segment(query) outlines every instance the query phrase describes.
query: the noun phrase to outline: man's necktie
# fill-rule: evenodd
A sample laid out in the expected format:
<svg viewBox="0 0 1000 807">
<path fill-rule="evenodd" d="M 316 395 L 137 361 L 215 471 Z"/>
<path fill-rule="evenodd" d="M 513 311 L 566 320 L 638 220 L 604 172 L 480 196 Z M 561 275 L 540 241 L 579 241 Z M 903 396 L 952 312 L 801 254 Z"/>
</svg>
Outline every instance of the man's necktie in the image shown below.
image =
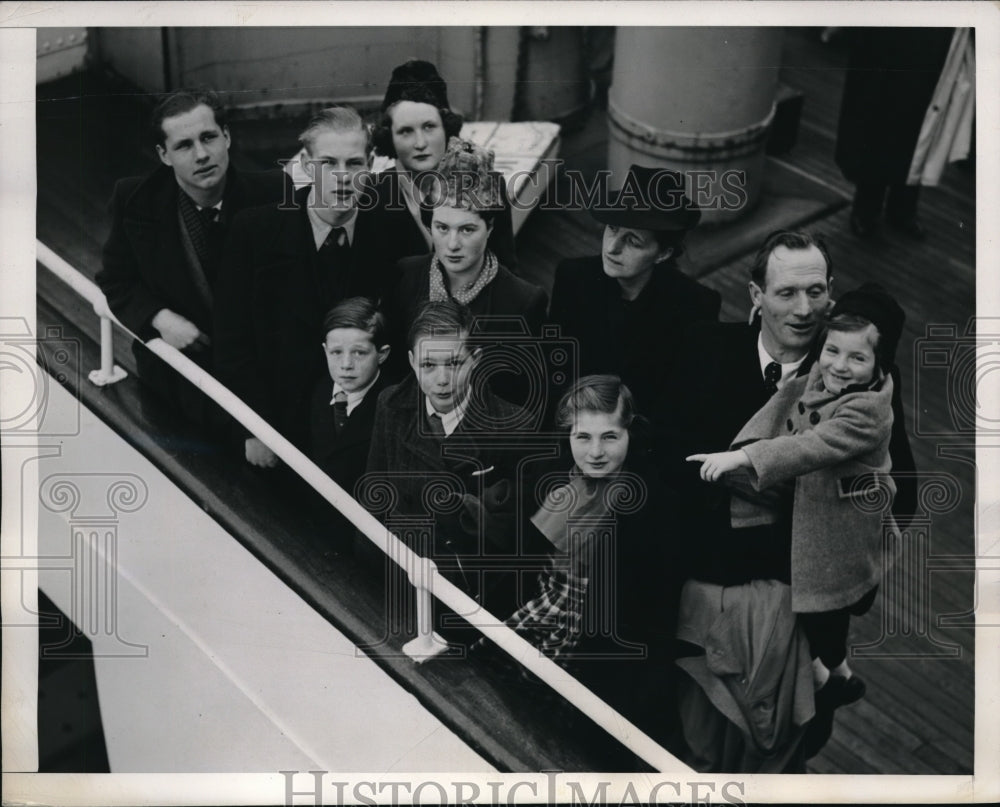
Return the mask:
<svg viewBox="0 0 1000 807">
<path fill-rule="evenodd" d="M 441 417 L 436 413 L 428 416 L 429 431 L 436 436 L 443 438 L 446 436 L 445 431 Z"/>
<path fill-rule="evenodd" d="M 774 395 L 778 389 L 777 385 L 782 376 L 782 369 L 780 364 L 772 361 L 764 368 L 764 387 L 768 397 Z"/>
<path fill-rule="evenodd" d="M 333 407 L 335 428 L 338 434 L 342 431 L 348 419 L 347 408 L 347 393 L 342 390 L 334 394 L 334 402 Z"/>
<path fill-rule="evenodd" d="M 350 249 L 346 231 L 343 227 L 334 227 L 330 231 L 317 253 L 321 281 L 326 299 L 323 304 L 328 307 L 343 298 L 346 293 L 347 279 L 349 272 L 348 260 Z"/>
</svg>

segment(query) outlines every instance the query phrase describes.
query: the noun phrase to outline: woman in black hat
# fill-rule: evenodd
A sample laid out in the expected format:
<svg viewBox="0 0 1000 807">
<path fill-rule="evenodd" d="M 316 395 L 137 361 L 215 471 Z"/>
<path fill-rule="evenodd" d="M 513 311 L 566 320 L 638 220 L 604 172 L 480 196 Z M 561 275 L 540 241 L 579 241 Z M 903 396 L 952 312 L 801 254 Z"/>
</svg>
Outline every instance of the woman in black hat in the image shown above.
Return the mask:
<svg viewBox="0 0 1000 807">
<path fill-rule="evenodd" d="M 549 320 L 561 326 L 563 336 L 577 341 L 580 375 L 606 373 L 619 375 L 632 391 L 641 410 L 654 413 L 667 390 L 670 358 L 677 351 L 683 329 L 693 321 L 717 319 L 721 304 L 721 296 L 678 271 L 676 259 L 682 254 L 684 237 L 700 220 L 700 212 L 685 195 L 683 177 L 674 171 L 631 165 L 622 188 L 591 208 L 591 215 L 605 226 L 601 255 L 561 261 L 556 271 Z"/>
<path fill-rule="evenodd" d="M 433 250 L 433 242 L 420 214 L 433 178 L 440 165 L 450 138 L 460 134 L 463 118 L 450 109 L 445 82 L 431 63 L 414 59 L 396 67 L 392 73 L 373 134 L 376 153 L 395 160 L 394 170 L 384 172 L 375 184 L 376 208 L 394 260 L 413 255 L 425 255 Z M 509 202 L 504 191 L 500 212 L 490 237 L 490 246 L 506 266 L 514 268 L 516 264 Z"/>
</svg>

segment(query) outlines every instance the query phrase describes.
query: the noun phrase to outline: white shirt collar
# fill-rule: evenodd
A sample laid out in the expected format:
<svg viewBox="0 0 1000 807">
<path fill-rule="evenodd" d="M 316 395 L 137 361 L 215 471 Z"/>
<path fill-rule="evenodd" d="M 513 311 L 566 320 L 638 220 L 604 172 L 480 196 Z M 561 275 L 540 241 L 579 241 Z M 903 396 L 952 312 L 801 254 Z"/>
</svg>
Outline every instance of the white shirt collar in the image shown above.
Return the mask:
<svg viewBox="0 0 1000 807">
<path fill-rule="evenodd" d="M 340 392 L 346 392 L 347 396 L 347 405 L 346 412 L 349 417 L 352 412 L 363 400 L 368 392 L 378 380 L 380 374 L 380 370 L 369 384 L 362 389 L 350 392 L 343 389 L 338 382 L 334 382 L 330 404 L 332 406 L 335 402 L 335 396 Z"/>
<path fill-rule="evenodd" d="M 334 226 L 322 220 L 314 208 L 314 188 L 310 190 L 307 202 L 307 214 L 312 229 L 316 250 L 320 248 Z M 353 245 L 355 227 L 357 220 L 357 208 L 354 207 L 348 220 L 337 226 L 344 227 L 349 245 Z"/>
<path fill-rule="evenodd" d="M 213 209 L 218 210 L 221 214 L 223 204 L 223 200 L 221 199 L 215 204 L 209 207 Z M 196 209 L 200 211 L 207 209 L 208 206 L 202 206 L 195 203 Z"/>
<path fill-rule="evenodd" d="M 795 375 L 805 358 L 805 354 L 797 360 L 787 363 L 780 363 L 782 373 L 780 379 L 776 385 L 778 389 L 781 389 L 787 380 L 791 377 Z M 760 365 L 761 377 L 764 377 L 765 369 L 769 363 L 776 361 L 767 351 L 763 345 L 762 334 L 758 334 L 757 346 Z"/>
<path fill-rule="evenodd" d="M 448 413 L 440 413 L 435 410 L 428 397 L 424 395 L 426 413 L 428 417 L 435 416 L 440 417 L 444 431 L 446 436 L 450 436 L 456 429 L 463 418 L 468 407 L 469 397 L 471 393 L 467 393 L 464 399 Z"/>
</svg>

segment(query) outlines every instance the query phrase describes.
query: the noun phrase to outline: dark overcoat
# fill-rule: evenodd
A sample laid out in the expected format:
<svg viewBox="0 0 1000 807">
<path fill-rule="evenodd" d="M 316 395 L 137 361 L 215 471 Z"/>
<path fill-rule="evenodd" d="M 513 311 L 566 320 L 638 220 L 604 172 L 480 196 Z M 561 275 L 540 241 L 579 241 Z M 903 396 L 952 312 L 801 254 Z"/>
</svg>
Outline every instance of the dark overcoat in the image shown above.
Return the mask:
<svg viewBox="0 0 1000 807">
<path fill-rule="evenodd" d="M 228 239 L 216 295 L 214 344 L 218 378 L 295 444 L 305 445 L 308 397 L 326 370 L 321 347 L 324 337 L 321 324 L 333 300 L 328 300 L 320 279 L 315 242 L 306 209 L 309 187 L 296 192 L 296 207 L 263 206 L 244 211 L 235 220 Z M 366 296 L 376 299 L 384 292 L 385 264 L 380 258 L 381 237 L 373 217 L 359 210 L 350 253 L 342 269 L 337 270 L 335 297 Z"/>
<path fill-rule="evenodd" d="M 473 330 L 482 347 L 491 353 L 490 366 L 499 367 L 502 362 L 496 350 L 497 343 L 509 336 L 539 336 L 545 317 L 548 297 L 541 288 L 514 275 L 501 263 L 496 277 L 467 305 L 476 319 Z M 395 358 L 391 358 L 390 371 L 398 376 L 406 371 L 407 335 L 409 327 L 429 297 L 429 273 L 432 256 L 427 255 L 401 259 L 396 266 L 395 289 L 386 310 L 393 336 L 392 344 Z M 529 397 L 531 385 L 529 373 L 499 371 L 491 374 L 492 389 L 502 397 L 517 404 L 524 404 Z M 517 356 L 516 352 L 507 351 L 504 356 Z"/>
<path fill-rule="evenodd" d="M 556 270 L 549 320 L 561 327 L 561 336 L 575 340 L 578 347 L 579 374 L 610 373 L 619 375 L 635 396 L 638 410 L 655 422 L 658 403 L 670 388 L 668 358 L 674 353 L 685 327 L 692 322 L 717 319 L 721 304 L 721 295 L 681 273 L 671 260 L 656 267 L 648 284 L 634 301 L 624 302 L 618 282 L 604 273 L 602 257 L 598 255 L 561 261 Z"/>
<path fill-rule="evenodd" d="M 133 177 L 119 180 L 115 186 L 110 204 L 112 219 L 111 230 L 103 249 L 103 266 L 95 277 L 113 313 L 125 326 L 145 340 L 159 336 L 150 321 L 159 310 L 166 308 L 188 319 L 207 335 L 213 334 L 212 302 L 202 294 L 195 280 L 193 268 L 183 246 L 178 208 L 179 187 L 172 169 L 164 165 L 145 177 Z M 242 172 L 230 166 L 222 206 L 222 225 L 228 229 L 239 211 L 249 207 L 280 201 L 289 183 L 282 171 Z"/>
<path fill-rule="evenodd" d="M 953 32 L 951 28 L 872 28 L 848 29 L 852 44 L 850 61 L 845 80 L 839 120 L 835 159 L 846 179 L 856 183 L 863 181 L 888 184 L 905 182 L 923 120 L 945 61 Z"/>
</svg>

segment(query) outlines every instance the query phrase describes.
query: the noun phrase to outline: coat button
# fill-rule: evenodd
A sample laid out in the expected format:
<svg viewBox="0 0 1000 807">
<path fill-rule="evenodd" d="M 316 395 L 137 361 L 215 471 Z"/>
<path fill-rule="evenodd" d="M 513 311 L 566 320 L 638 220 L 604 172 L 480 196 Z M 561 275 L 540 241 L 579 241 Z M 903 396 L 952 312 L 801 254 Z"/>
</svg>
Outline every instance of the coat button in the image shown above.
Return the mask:
<svg viewBox="0 0 1000 807">
<path fill-rule="evenodd" d="M 793 423 L 791 419 L 786 420 L 786 426 L 788 431 L 792 431 L 793 429 Z"/>
<path fill-rule="evenodd" d="M 805 412 L 805 407 L 803 402 L 799 400 L 798 405 L 798 410 L 799 414 L 804 414 Z"/>
<path fill-rule="evenodd" d="M 821 419 L 821 417 L 818 411 L 813 411 L 810 415 L 809 419 L 811 424 L 815 425 L 819 423 Z"/>
</svg>

